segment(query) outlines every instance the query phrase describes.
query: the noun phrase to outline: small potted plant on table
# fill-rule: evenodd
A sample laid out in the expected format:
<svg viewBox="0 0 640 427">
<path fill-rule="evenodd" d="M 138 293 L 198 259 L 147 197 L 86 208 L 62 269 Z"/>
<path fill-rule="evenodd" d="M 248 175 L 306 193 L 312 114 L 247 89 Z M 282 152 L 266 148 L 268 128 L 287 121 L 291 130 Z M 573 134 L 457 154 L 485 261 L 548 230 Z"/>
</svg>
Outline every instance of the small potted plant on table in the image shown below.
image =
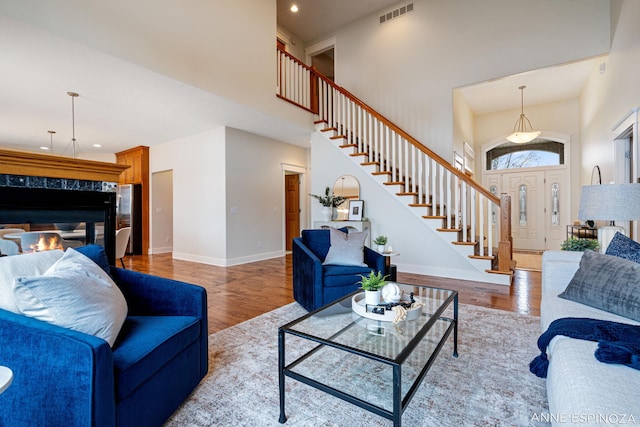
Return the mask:
<svg viewBox="0 0 640 427">
<path fill-rule="evenodd" d="M 361 279 L 358 283 L 362 288 L 365 292 L 365 304 L 370 305 L 378 305 L 380 302 L 380 290 L 386 283 L 387 275 L 382 276 L 382 272 L 378 272 L 377 274 L 372 270 L 368 276 L 360 275 Z"/>
<path fill-rule="evenodd" d="M 377 246 L 377 250 L 380 254 L 385 252 L 385 244 L 386 246 L 388 240 L 386 236 L 382 235 L 378 236 L 374 239 L 374 244 L 378 245 Z"/>
</svg>

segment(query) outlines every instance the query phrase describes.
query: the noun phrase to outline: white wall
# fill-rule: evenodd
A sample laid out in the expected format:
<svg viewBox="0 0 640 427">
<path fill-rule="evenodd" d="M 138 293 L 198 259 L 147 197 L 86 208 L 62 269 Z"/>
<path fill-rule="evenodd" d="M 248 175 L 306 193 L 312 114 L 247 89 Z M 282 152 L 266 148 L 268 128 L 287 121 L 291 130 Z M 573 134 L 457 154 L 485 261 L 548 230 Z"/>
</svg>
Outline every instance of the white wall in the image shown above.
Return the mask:
<svg viewBox="0 0 640 427">
<path fill-rule="evenodd" d="M 152 147 L 150 151 L 150 173 L 173 169 L 174 231 L 173 257 L 215 265 L 225 266 L 284 255 L 284 208 L 284 175 L 281 163 L 307 166 L 307 149 L 273 140 L 228 127 L 222 127 L 211 131 Z M 152 210 L 152 224 L 157 214 Z"/>
<path fill-rule="evenodd" d="M 306 166 L 307 149 L 269 139 L 232 128 L 226 128 L 226 154 L 225 159 L 226 181 L 226 241 L 227 265 L 231 265 L 284 255 L 284 180 L 283 163 L 295 165 Z"/>
<path fill-rule="evenodd" d="M 581 96 L 581 115 L 580 120 L 582 145 L 580 185 L 590 185 L 591 171 L 595 165 L 599 165 L 602 175 L 602 182 L 607 183 L 615 179 L 614 149 L 613 138 L 617 136 L 612 130 L 613 126 L 633 108 L 640 106 L 640 27 L 637 22 L 640 15 L 640 2 L 633 0 L 625 0 L 621 2 L 614 2 L 614 6 L 621 5 L 610 52 L 605 63 L 605 71 L 594 70 Z M 619 10 L 613 9 L 616 16 Z M 634 153 L 637 159 L 639 153 Z"/>
<path fill-rule="evenodd" d="M 173 231 L 173 257 L 179 259 L 184 259 L 217 265 L 224 265 L 226 258 L 226 211 L 225 188 L 226 184 L 225 169 L 225 128 L 221 127 L 204 133 L 176 140 L 150 148 L 150 173 L 173 169 L 174 210 Z M 154 212 L 151 212 L 153 222 Z"/>
<path fill-rule="evenodd" d="M 0 13 L 31 24 L 53 33 L 212 93 L 269 114 L 306 127 L 311 124 L 307 113 L 275 98 L 274 91 L 276 80 L 276 0 L 198 1 L 113 0 L 107 2 L 95 0 L 21 0 L 0 2 Z"/>
<path fill-rule="evenodd" d="M 150 212 L 152 212 L 150 224 L 150 254 L 173 252 L 173 170 L 168 170 L 152 173 L 151 184 L 152 190 L 150 204 Z"/>
<path fill-rule="evenodd" d="M 380 25 L 378 12 L 336 31 L 336 82 L 345 87 L 446 159 L 451 158 L 453 125 L 452 88 L 495 78 L 605 53 L 609 50 L 609 2 L 598 0 L 559 0 L 540 2 L 525 0 L 414 0 L 415 12 Z"/>
</svg>

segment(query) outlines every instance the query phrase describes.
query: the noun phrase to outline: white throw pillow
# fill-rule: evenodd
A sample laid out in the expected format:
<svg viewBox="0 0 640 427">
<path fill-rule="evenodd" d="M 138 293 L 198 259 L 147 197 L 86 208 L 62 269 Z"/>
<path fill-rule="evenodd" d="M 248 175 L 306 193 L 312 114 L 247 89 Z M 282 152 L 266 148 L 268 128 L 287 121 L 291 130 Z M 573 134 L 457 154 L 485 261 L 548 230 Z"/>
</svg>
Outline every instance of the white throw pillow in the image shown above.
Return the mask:
<svg viewBox="0 0 640 427">
<path fill-rule="evenodd" d="M 16 277 L 13 288 L 13 299 L 21 314 L 63 327 L 96 336 L 106 340 L 112 347 L 127 315 L 127 304 L 119 288 L 105 272 L 89 258 L 69 247 L 61 259 L 49 268 L 42 276 Z"/>
<path fill-rule="evenodd" d="M 345 233 L 332 227 L 330 229 L 330 248 L 322 265 L 336 265 L 351 266 L 368 267 L 364 260 L 364 243 L 368 235 L 368 231 L 362 232 Z"/>
<path fill-rule="evenodd" d="M 50 251 L 36 252 L 28 254 L 0 257 L 0 308 L 15 313 L 20 313 L 13 300 L 12 294 L 13 294 L 12 288 L 16 277 L 25 276 L 34 276 L 42 274 L 64 255 L 62 250 L 52 250 Z"/>
</svg>

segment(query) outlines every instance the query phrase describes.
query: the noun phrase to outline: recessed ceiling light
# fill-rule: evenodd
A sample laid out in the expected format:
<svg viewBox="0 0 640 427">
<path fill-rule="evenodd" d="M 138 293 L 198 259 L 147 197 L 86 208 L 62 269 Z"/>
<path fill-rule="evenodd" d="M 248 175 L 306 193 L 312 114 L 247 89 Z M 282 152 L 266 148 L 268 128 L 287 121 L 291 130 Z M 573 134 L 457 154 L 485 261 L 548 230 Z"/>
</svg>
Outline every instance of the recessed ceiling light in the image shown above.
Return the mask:
<svg viewBox="0 0 640 427">
<path fill-rule="evenodd" d="M 102 147 L 101 144 L 93 144 L 93 147 L 97 148 L 101 148 Z"/>
<path fill-rule="evenodd" d="M 45 150 L 49 150 L 49 147 L 43 146 L 41 146 L 40 149 Z"/>
<path fill-rule="evenodd" d="M 293 4 L 290 9 L 291 11 L 295 13 L 298 12 L 299 9 L 297 5 L 295 4 Z"/>
</svg>

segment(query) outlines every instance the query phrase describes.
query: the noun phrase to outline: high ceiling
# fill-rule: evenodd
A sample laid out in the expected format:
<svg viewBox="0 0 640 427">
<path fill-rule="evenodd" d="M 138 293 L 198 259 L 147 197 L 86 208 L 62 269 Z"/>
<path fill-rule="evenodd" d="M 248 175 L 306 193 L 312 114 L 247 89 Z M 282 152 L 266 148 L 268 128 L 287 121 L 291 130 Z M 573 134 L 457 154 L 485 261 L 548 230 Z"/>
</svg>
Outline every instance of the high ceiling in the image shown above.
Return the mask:
<svg viewBox="0 0 640 427">
<path fill-rule="evenodd" d="M 81 150 L 98 156 L 123 150 L 134 146 L 158 144 L 226 125 L 287 142 L 306 141 L 305 130 L 212 94 L 16 20 L 0 15 L 0 146 L 33 150 L 49 145 L 50 137 L 48 130 L 54 130 L 54 153 L 69 152 L 72 133 L 70 90 L 81 94 L 75 101 L 75 133 Z M 603 60 L 586 61 L 498 79 L 462 88 L 462 92 L 475 114 L 519 108 L 518 85 L 526 85 L 525 106 L 578 97 L 588 73 Z M 300 42 L 315 40 L 350 22 L 375 12 L 384 12 L 399 3 L 395 0 L 296 0 L 300 10 L 295 16 L 289 10 L 292 0 L 278 0 L 278 23 L 297 37 Z M 93 148 L 94 143 L 102 144 L 102 148 Z"/>
<path fill-rule="evenodd" d="M 317 39 L 347 24 L 370 14 L 397 4 L 399 0 L 277 0 L 277 20 L 279 25 L 296 35 L 303 44 Z M 291 12 L 290 8 L 294 3 L 300 9 L 295 13 Z"/>
</svg>

